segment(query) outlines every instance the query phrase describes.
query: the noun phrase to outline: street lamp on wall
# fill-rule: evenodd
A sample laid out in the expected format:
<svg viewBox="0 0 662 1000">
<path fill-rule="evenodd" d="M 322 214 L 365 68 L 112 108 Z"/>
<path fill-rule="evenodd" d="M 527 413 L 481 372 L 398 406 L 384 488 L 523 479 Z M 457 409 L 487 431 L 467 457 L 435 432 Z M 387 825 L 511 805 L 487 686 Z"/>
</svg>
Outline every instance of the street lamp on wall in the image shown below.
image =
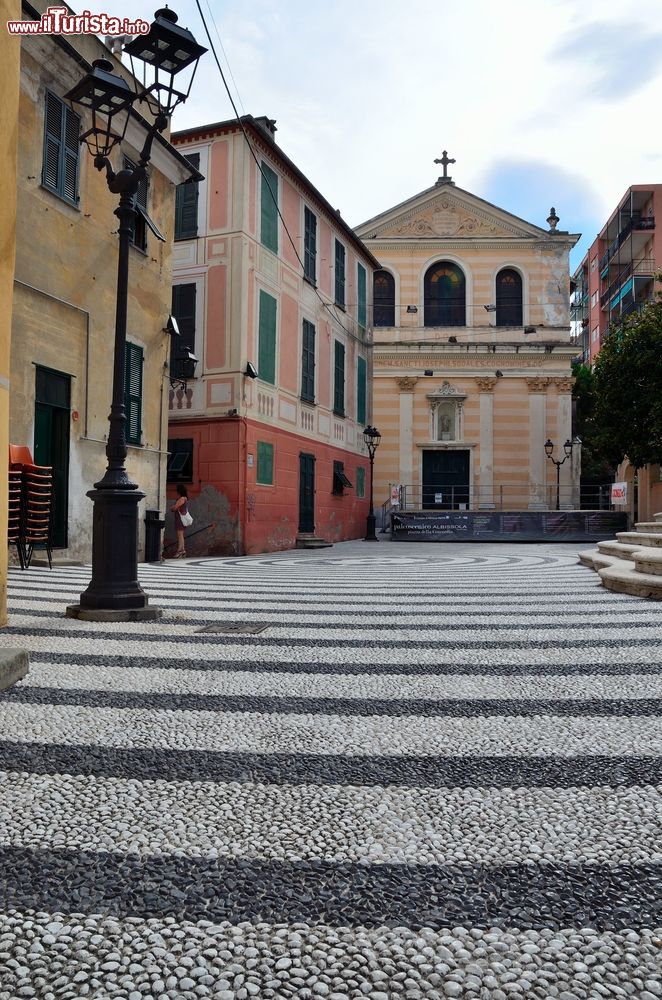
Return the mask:
<svg viewBox="0 0 662 1000">
<path fill-rule="evenodd" d="M 564 450 L 564 459 L 558 460 L 553 458 L 555 444 L 548 438 L 544 445 L 544 449 L 547 457 L 556 467 L 556 510 L 560 510 L 560 467 L 564 464 L 567 459 L 571 457 L 573 449 L 573 442 L 568 438 L 563 446 Z"/>
<path fill-rule="evenodd" d="M 175 356 L 173 360 L 174 364 L 174 370 L 171 369 L 169 378 L 170 386 L 174 389 L 178 387 L 186 393 L 188 381 L 195 379 L 195 370 L 198 363 L 198 360 L 189 349 L 184 347 Z"/>
<path fill-rule="evenodd" d="M 105 170 L 108 190 L 120 196 L 117 209 L 119 245 L 114 352 L 112 400 L 106 449 L 108 463 L 104 476 L 87 495 L 93 500 L 92 578 L 78 605 L 67 608 L 68 616 L 102 620 L 112 616 L 115 620 L 159 617 L 162 611 L 148 607 L 149 599 L 140 586 L 137 577 L 138 537 L 138 505 L 145 495 L 129 477 L 125 465 L 127 453 L 125 405 L 125 364 L 130 240 L 137 215 L 136 194 L 145 177 L 154 138 L 166 129 L 173 109 L 189 95 L 192 76 L 187 88 L 175 89 L 175 79 L 180 70 L 195 68 L 205 49 L 197 44 L 190 32 L 177 26 L 177 15 L 167 9 L 157 11 L 148 35 L 138 37 L 125 48 L 132 58 L 152 67 L 153 83 L 139 87 L 139 71 L 134 71 L 135 93 L 121 76 L 112 73 L 113 65 L 105 60 L 96 61 L 87 75 L 65 97 L 92 116 L 92 124 L 82 137 L 94 159 L 96 170 Z M 154 117 L 136 167 L 114 171 L 109 159 L 110 153 L 124 138 L 132 106 L 136 100 L 146 102 Z"/>
<path fill-rule="evenodd" d="M 374 476 L 374 461 L 375 453 L 381 441 L 381 433 L 374 427 L 370 425 L 364 429 L 363 435 L 364 441 L 368 451 L 370 463 L 370 477 L 369 512 L 367 518 L 367 524 L 365 540 L 370 541 L 377 541 L 376 532 L 376 520 L 374 512 L 373 492 Z"/>
</svg>

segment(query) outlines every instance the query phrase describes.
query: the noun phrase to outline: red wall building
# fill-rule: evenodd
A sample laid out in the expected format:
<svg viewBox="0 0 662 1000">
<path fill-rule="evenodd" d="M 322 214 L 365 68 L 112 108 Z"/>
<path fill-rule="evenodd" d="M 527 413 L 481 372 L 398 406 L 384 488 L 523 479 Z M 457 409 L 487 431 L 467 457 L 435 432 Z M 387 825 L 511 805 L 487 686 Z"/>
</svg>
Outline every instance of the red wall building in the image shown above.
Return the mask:
<svg viewBox="0 0 662 1000">
<path fill-rule="evenodd" d="M 363 536 L 368 508 L 369 464 L 362 433 L 370 417 L 370 329 L 372 278 L 378 263 L 337 213 L 275 143 L 273 121 L 245 116 L 241 122 L 224 122 L 176 133 L 171 140 L 199 168 L 206 181 L 178 188 L 174 255 L 173 310 L 181 335 L 173 340 L 171 376 L 178 375 L 178 357 L 186 347 L 199 359 L 195 377 L 170 392 L 168 484 L 171 496 L 178 481 L 187 483 L 195 522 L 186 541 L 189 554 L 246 554 L 291 548 L 316 536 L 331 542 Z M 172 536 L 172 525 L 166 524 L 166 543 Z"/>
</svg>

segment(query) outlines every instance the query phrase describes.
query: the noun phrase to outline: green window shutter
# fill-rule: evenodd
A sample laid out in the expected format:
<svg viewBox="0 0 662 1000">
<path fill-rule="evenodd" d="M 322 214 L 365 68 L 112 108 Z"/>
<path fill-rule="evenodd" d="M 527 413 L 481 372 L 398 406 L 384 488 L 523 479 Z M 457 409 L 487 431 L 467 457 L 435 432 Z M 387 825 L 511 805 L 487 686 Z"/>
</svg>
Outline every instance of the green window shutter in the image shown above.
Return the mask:
<svg viewBox="0 0 662 1000">
<path fill-rule="evenodd" d="M 345 248 L 337 239 L 335 242 L 335 303 L 343 307 L 345 306 Z"/>
<path fill-rule="evenodd" d="M 258 374 L 262 380 L 275 385 L 276 381 L 275 375 L 276 371 L 276 332 L 277 304 L 276 299 L 260 289 L 259 306 L 259 337 L 258 360 Z"/>
<path fill-rule="evenodd" d="M 314 213 L 306 207 L 304 210 L 304 226 L 305 230 L 304 241 L 304 277 L 314 283 L 316 280 L 316 267 L 317 237 L 316 233 L 317 225 L 317 219 Z"/>
<path fill-rule="evenodd" d="M 357 364 L 357 412 L 356 419 L 358 423 L 364 425 L 366 421 L 366 400 L 367 378 L 367 367 L 365 358 L 359 356 Z"/>
<path fill-rule="evenodd" d="M 63 106 L 64 114 L 64 141 L 63 145 L 62 194 L 69 201 L 76 203 L 78 199 L 78 174 L 79 152 L 80 117 L 67 106 Z"/>
<path fill-rule="evenodd" d="M 42 184 L 71 203 L 76 205 L 78 198 L 78 176 L 80 117 L 53 94 L 46 92 L 44 142 L 42 172 Z"/>
<path fill-rule="evenodd" d="M 366 325 L 366 317 L 367 313 L 366 302 L 366 289 L 367 285 L 366 278 L 366 270 L 359 262 L 357 265 L 357 283 L 358 301 L 357 318 L 359 326 L 365 329 Z"/>
<path fill-rule="evenodd" d="M 278 176 L 266 163 L 261 163 L 261 243 L 274 253 L 278 253 L 278 214 L 277 210 L 278 200 Z"/>
<path fill-rule="evenodd" d="M 44 149 L 43 154 L 42 184 L 55 192 L 59 191 L 60 174 L 60 152 L 62 144 L 62 102 L 49 92 L 46 92 Z"/>
<path fill-rule="evenodd" d="M 334 341 L 334 413 L 344 417 L 344 392 L 345 370 L 345 346 L 338 341 Z"/>
<path fill-rule="evenodd" d="M 357 467 L 356 472 L 356 498 L 365 498 L 365 467 Z"/>
<path fill-rule="evenodd" d="M 175 224 L 175 241 L 197 237 L 199 182 L 186 182 L 178 185 L 176 189 Z M 186 158 L 195 169 L 199 169 L 200 159 L 200 153 L 189 154 Z"/>
<path fill-rule="evenodd" d="M 127 342 L 125 360 L 125 401 L 126 423 L 126 439 L 128 443 L 140 445 L 142 441 L 142 429 L 141 425 L 142 413 L 143 348 L 141 346 Z"/>
<path fill-rule="evenodd" d="M 314 402 L 315 394 L 315 326 L 307 320 L 303 320 L 302 351 L 302 367 L 301 398 L 306 401 L 310 402 Z"/>
<path fill-rule="evenodd" d="M 273 485 L 274 477 L 274 448 L 273 444 L 257 441 L 257 461 L 256 482 L 263 485 Z"/>
</svg>

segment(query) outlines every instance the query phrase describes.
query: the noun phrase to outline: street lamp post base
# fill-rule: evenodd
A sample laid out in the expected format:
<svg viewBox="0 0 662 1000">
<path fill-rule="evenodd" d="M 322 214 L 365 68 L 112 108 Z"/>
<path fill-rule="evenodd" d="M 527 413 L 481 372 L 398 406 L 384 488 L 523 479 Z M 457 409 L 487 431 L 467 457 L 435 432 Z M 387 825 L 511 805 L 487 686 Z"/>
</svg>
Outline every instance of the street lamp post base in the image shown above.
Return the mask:
<svg viewBox="0 0 662 1000">
<path fill-rule="evenodd" d="M 369 541 L 378 541 L 376 534 L 376 517 L 373 515 L 368 515 L 367 520 L 366 535 L 364 540 Z"/>
<path fill-rule="evenodd" d="M 66 615 L 91 620 L 131 620 L 160 617 L 160 610 L 148 607 L 149 599 L 138 582 L 137 534 L 138 530 L 138 504 L 146 495 L 138 489 L 97 488 L 87 493 L 93 502 L 92 578 L 88 587 L 80 596 L 80 605 L 71 605 Z M 103 618 L 91 619 L 90 615 L 103 613 Z M 108 618 L 112 615 L 122 614 L 121 618 Z"/>
</svg>

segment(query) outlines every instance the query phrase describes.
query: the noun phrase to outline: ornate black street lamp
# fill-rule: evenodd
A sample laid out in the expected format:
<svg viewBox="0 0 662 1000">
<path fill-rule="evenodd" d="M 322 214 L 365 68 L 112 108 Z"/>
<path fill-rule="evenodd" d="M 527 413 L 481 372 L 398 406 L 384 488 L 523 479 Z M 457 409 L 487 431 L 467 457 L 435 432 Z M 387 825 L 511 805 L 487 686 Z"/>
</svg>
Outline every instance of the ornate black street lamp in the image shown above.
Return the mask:
<svg viewBox="0 0 662 1000">
<path fill-rule="evenodd" d="M 363 436 L 368 451 L 370 462 L 370 500 L 369 513 L 367 517 L 367 527 L 365 540 L 370 541 L 378 541 L 375 530 L 376 524 L 376 520 L 374 512 L 373 493 L 374 467 L 374 461 L 375 453 L 381 441 L 381 435 L 377 429 L 373 426 L 369 426 L 364 429 Z"/>
<path fill-rule="evenodd" d="M 92 578 L 78 605 L 67 608 L 67 614 L 73 617 L 125 619 L 159 617 L 161 610 L 148 607 L 149 600 L 137 581 L 138 505 L 145 495 L 129 477 L 125 465 L 127 453 L 124 398 L 129 256 L 133 226 L 138 214 L 135 197 L 151 157 L 151 148 L 156 135 L 163 132 L 175 107 L 187 98 L 198 61 L 206 50 L 196 42 L 191 32 L 178 26 L 176 13 L 167 8 L 158 11 L 147 35 L 137 37 L 125 47 L 126 53 L 144 63 L 151 81 L 141 86 L 135 71 L 136 90 L 135 94 L 123 78 L 112 73 L 113 64 L 105 60 L 96 60 L 90 72 L 65 97 L 92 114 L 92 126 L 81 138 L 93 156 L 96 170 L 105 170 L 108 189 L 121 197 L 114 214 L 119 218 L 119 246 L 112 401 L 106 450 L 108 465 L 103 477 L 87 495 L 93 500 Z M 108 156 L 124 138 L 132 105 L 136 101 L 145 102 L 154 117 L 136 167 L 114 172 Z M 187 87 L 175 88 L 176 75 L 188 68 L 190 75 Z M 160 236 L 147 216 L 144 221 Z"/>
<path fill-rule="evenodd" d="M 548 458 L 556 467 L 556 510 L 560 510 L 560 467 L 564 464 L 567 459 L 571 457 L 573 448 L 573 442 L 567 439 L 563 446 L 565 454 L 562 460 L 553 459 L 554 443 L 548 438 L 544 446 L 545 452 Z"/>
</svg>

